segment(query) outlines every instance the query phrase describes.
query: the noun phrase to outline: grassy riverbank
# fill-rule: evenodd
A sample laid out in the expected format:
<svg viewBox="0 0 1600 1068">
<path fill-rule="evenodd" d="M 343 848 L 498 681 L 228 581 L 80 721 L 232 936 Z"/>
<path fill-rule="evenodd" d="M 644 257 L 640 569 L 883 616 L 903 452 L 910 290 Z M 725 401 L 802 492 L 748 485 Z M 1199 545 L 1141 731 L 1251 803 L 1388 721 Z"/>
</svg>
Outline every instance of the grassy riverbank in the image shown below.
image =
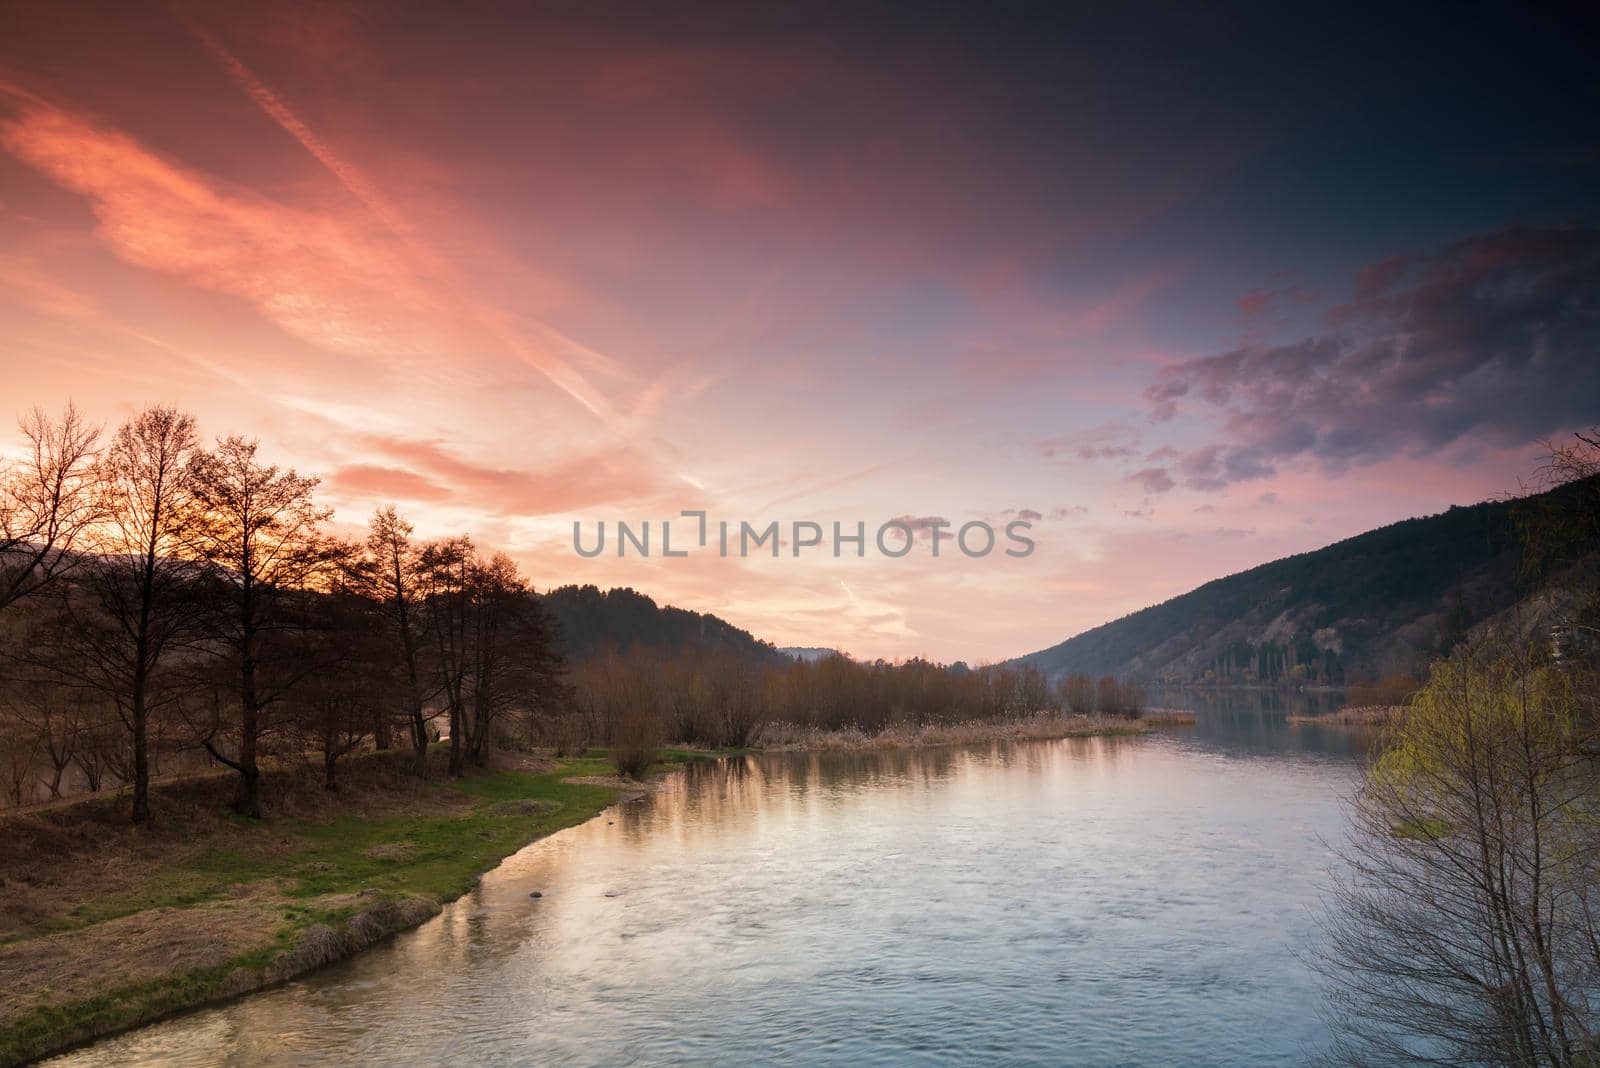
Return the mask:
<svg viewBox="0 0 1600 1068">
<path fill-rule="evenodd" d="M 530 841 L 592 817 L 629 790 L 600 753 L 575 760 L 520 759 L 518 765 L 450 781 L 441 775 L 421 781 L 407 774 L 399 754 L 373 754 L 352 761 L 341 792 L 329 795 L 308 775 L 281 772 L 270 782 L 273 818 L 250 824 L 226 814 L 227 777 L 201 776 L 161 784 L 154 792 L 155 822 L 148 830 L 128 827 L 120 799 L 100 798 L 7 814 L 0 824 L 0 1066 L 18 1063 L 200 1004 L 271 985 L 356 952 L 394 932 L 416 925 L 471 888 L 482 873 Z M 670 750 L 653 769 L 657 774 L 697 755 Z"/>
</svg>

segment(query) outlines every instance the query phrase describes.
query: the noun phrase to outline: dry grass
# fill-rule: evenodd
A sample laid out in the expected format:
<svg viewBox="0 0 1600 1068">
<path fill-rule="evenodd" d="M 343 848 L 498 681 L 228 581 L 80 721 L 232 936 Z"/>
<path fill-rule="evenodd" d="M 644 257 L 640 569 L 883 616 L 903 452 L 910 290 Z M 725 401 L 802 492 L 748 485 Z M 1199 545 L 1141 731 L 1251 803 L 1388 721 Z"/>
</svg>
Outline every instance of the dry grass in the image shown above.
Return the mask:
<svg viewBox="0 0 1600 1068">
<path fill-rule="evenodd" d="M 1141 721 L 1132 719 L 1068 716 L 1038 716 L 1000 721 L 974 721 L 952 724 L 902 724 L 871 734 L 854 727 L 830 731 L 784 723 L 768 724 L 759 731 L 752 748 L 780 751 L 851 751 L 904 749 L 1010 741 L 1044 740 L 1104 735 L 1130 735 L 1143 733 L 1147 728 Z"/>
<path fill-rule="evenodd" d="M 203 907 L 152 909 L 103 923 L 88 929 L 0 945 L 0 1032 L 26 1010 L 87 999 L 102 992 L 110 976 L 128 984 L 154 980 L 177 971 L 187 972 L 220 965 L 249 950 L 269 944 L 282 923 L 281 902 L 254 898 L 241 901 L 214 902 Z"/>
<path fill-rule="evenodd" d="M 1144 709 L 1140 716 L 1143 721 L 1152 726 L 1177 726 L 1194 725 L 1197 721 L 1196 713 L 1191 710 L 1176 709 L 1155 707 Z"/>
<path fill-rule="evenodd" d="M 1289 724 L 1294 725 L 1369 727 L 1385 727 L 1395 722 L 1407 711 L 1404 705 L 1363 705 L 1345 707 L 1331 713 L 1312 715 L 1291 714 L 1286 717 Z"/>
<path fill-rule="evenodd" d="M 272 818 L 268 825 L 253 825 L 230 817 L 225 810 L 233 789 L 233 774 L 208 773 L 163 781 L 152 786 L 152 824 L 138 829 L 129 828 L 126 797 L 112 794 L 0 813 L 0 942 L 34 929 L 81 925 L 108 901 L 138 894 L 150 881 L 151 873 L 177 866 L 201 852 L 247 848 L 258 853 L 289 842 L 273 838 L 267 827 L 281 820 L 319 820 L 341 815 L 372 818 L 394 815 L 452 815 L 471 808 L 471 799 L 427 781 L 417 781 L 404 770 L 408 756 L 383 753 L 350 758 L 338 793 L 324 791 L 316 774 L 306 769 L 277 769 L 266 775 L 267 799 Z"/>
</svg>

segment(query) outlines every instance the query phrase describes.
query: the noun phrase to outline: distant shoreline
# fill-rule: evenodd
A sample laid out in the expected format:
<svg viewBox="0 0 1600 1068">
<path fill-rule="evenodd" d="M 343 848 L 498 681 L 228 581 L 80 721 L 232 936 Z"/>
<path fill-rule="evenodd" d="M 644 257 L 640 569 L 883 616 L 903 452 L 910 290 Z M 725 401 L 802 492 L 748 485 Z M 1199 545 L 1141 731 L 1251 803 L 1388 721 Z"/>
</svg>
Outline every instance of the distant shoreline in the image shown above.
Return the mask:
<svg viewBox="0 0 1600 1068">
<path fill-rule="evenodd" d="M 950 724 L 896 724 L 872 734 L 855 727 L 830 731 L 784 723 L 767 724 L 750 744 L 752 749 L 767 752 L 881 751 L 998 742 L 1055 740 L 1062 738 L 1141 735 L 1155 727 L 1189 725 L 1195 722 L 1194 712 L 1156 707 L 1138 717 L 1053 715 L 1032 716 L 992 721 L 972 721 Z"/>
</svg>

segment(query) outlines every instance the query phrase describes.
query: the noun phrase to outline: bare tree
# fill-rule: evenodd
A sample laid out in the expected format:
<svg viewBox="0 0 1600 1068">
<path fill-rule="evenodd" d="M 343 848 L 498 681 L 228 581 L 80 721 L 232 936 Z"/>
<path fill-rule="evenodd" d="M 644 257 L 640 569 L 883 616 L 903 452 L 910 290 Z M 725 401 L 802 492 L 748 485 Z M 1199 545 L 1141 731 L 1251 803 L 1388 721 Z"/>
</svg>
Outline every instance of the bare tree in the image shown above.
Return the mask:
<svg viewBox="0 0 1600 1068">
<path fill-rule="evenodd" d="M 196 453 L 188 466 L 196 513 L 186 535 L 189 549 L 210 571 L 212 597 L 209 617 L 216 628 L 216 643 L 234 687 L 239 716 L 235 730 L 227 731 L 219 717 L 203 743 L 212 756 L 240 774 L 234 811 L 253 818 L 260 817 L 260 742 L 269 709 L 315 667 L 294 656 L 294 643 L 285 637 L 310 625 L 305 593 L 325 575 L 330 561 L 330 546 L 319 530 L 332 511 L 317 506 L 312 498 L 318 480 L 257 461 L 257 442 L 231 435 L 219 440 L 215 449 Z M 233 733 L 232 746 L 218 745 L 224 733 Z"/>
<path fill-rule="evenodd" d="M 367 595 L 369 584 L 362 568 L 349 566 L 358 559 L 353 545 L 340 548 L 342 566 L 332 587 L 315 601 L 316 627 L 300 637 L 300 654 L 315 669 L 288 699 L 292 720 L 302 736 L 302 749 L 321 753 L 325 788 L 331 791 L 338 789 L 338 764 L 342 758 L 358 749 L 386 720 L 396 702 L 398 677 L 392 670 L 391 647 L 382 628 L 383 607 Z"/>
<path fill-rule="evenodd" d="M 1086 674 L 1078 673 L 1067 676 L 1060 685 L 1060 698 L 1072 714 L 1086 716 L 1094 712 L 1095 698 L 1094 681 Z"/>
<path fill-rule="evenodd" d="M 14 721 L 29 730 L 50 777 L 40 779 L 52 800 L 62 797 L 62 784 L 66 769 L 74 764 L 86 725 L 81 694 L 45 678 L 35 678 L 18 687 L 8 704 Z"/>
<path fill-rule="evenodd" d="M 126 763 L 127 748 L 124 743 L 122 726 L 116 713 L 99 701 L 86 701 L 78 704 L 78 737 L 72 753 L 73 762 L 82 778 L 84 788 L 92 793 L 99 793 L 108 776 L 115 776 L 119 767 Z"/>
<path fill-rule="evenodd" d="M 1336 1059 L 1351 1063 L 1592 1065 L 1600 1051 L 1600 836 L 1589 731 L 1570 677 L 1527 656 L 1480 640 L 1434 668 L 1431 680 L 1391 736 L 1356 796 L 1346 872 L 1339 877 L 1320 962 L 1332 982 L 1331 1004 L 1338 1035 Z"/>
<path fill-rule="evenodd" d="M 20 598 L 34 592 L 71 569 L 82 557 L 83 542 L 101 515 L 102 504 L 95 461 L 100 428 L 88 424 L 70 403 L 58 419 L 52 419 L 37 407 L 18 422 L 28 445 L 26 455 L 0 470 L 0 612 Z"/>
<path fill-rule="evenodd" d="M 522 578 L 514 561 L 504 553 L 497 553 L 486 562 L 478 562 L 469 574 L 471 619 L 469 631 L 470 665 L 468 681 L 467 756 L 475 764 L 485 766 L 497 723 L 514 712 L 530 719 L 564 702 L 566 694 L 560 678 L 563 663 L 555 648 L 542 606 Z"/>
<path fill-rule="evenodd" d="M 399 660 L 406 714 L 414 752 L 414 770 L 419 777 L 426 773 L 429 732 L 426 708 L 428 698 L 422 659 L 423 622 L 421 618 L 419 554 L 411 539 L 413 529 L 391 505 L 375 512 L 370 521 L 366 548 L 372 559 L 373 584 L 389 623 L 389 628 Z"/>
<path fill-rule="evenodd" d="M 20 806 L 29 800 L 29 788 L 33 775 L 38 746 L 37 739 L 20 724 L 0 722 L 0 798 L 13 806 Z"/>
<path fill-rule="evenodd" d="M 65 682 L 98 695 L 114 706 L 131 740 L 125 779 L 132 786 L 132 820 L 141 824 L 149 819 L 150 731 L 152 717 L 174 697 L 171 688 L 161 685 L 166 656 L 194 634 L 193 566 L 181 558 L 192 516 L 191 478 L 187 467 L 197 445 L 193 418 L 170 407 L 150 407 L 119 428 L 96 466 L 105 515 L 96 536 L 96 553 L 84 557 L 78 582 L 62 591 L 60 610 L 39 661 Z"/>
<path fill-rule="evenodd" d="M 467 730 L 466 719 L 466 691 L 472 671 L 473 577 L 476 567 L 476 552 L 469 537 L 463 536 L 429 543 L 419 553 L 419 572 L 424 582 L 426 616 L 433 641 L 433 660 L 436 669 L 437 691 L 444 696 L 450 727 L 449 773 L 456 776 L 463 774 Z"/>
</svg>

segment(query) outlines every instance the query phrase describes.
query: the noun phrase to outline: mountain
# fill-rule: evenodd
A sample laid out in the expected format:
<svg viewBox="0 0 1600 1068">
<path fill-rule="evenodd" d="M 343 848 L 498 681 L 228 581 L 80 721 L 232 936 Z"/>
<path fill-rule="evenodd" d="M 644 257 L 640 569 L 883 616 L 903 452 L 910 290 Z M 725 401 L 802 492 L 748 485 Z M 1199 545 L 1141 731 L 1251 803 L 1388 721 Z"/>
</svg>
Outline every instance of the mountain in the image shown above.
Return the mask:
<svg viewBox="0 0 1600 1068">
<path fill-rule="evenodd" d="M 1596 489 L 1590 478 L 1532 498 L 1488 502 L 1389 525 L 1317 550 L 1282 559 L 1224 578 L 1017 659 L 1055 678 L 1069 673 L 1110 674 L 1166 683 L 1342 683 L 1421 669 L 1479 623 L 1516 605 L 1532 592 L 1521 576 L 1522 546 L 1515 523 L 1523 507 L 1563 507 Z"/>
<path fill-rule="evenodd" d="M 780 662 L 782 655 L 769 643 L 758 640 L 748 632 L 712 615 L 657 604 L 653 599 L 630 588 L 615 588 L 604 591 L 593 585 L 559 587 L 542 595 L 545 610 L 558 622 L 563 650 L 569 658 L 579 658 L 611 644 L 621 652 L 637 645 L 670 652 L 690 650 L 728 652 L 751 660 Z"/>
</svg>

